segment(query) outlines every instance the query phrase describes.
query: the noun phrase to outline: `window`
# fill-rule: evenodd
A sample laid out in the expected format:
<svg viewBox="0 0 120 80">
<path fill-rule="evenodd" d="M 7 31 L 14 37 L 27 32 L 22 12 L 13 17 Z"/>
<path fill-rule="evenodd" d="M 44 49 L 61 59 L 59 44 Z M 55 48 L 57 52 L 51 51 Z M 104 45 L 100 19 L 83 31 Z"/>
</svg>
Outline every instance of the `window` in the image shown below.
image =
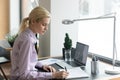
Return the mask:
<svg viewBox="0 0 120 80">
<path fill-rule="evenodd" d="M 103 18 L 100 18 L 87 20 L 79 21 L 79 30 L 78 34 L 79 38 L 78 36 L 78 41 L 89 45 L 89 52 L 92 53 L 98 54 L 104 56 L 111 58 L 112 58 L 113 54 L 113 35 L 114 31 L 113 33 L 114 29 L 114 17 L 107 17 Z"/>
<path fill-rule="evenodd" d="M 110 58 L 112 59 L 113 47 L 112 49 L 113 45 L 113 26 L 114 22 L 112 18 L 111 19 L 106 18 L 106 19 L 89 20 L 84 21 L 80 21 L 79 24 L 79 29 L 78 40 L 81 42 L 89 44 L 90 48 L 91 49 L 89 49 L 91 53 L 95 53 L 96 54 L 104 57 L 105 59 Z M 117 56 L 117 60 L 120 61 L 120 53 L 119 55 L 120 51 L 120 22 L 119 24 L 120 20 L 120 1 L 118 0 L 81 0 L 79 4 L 84 3 L 84 4 L 79 6 L 81 6 L 81 7 L 79 11 L 80 11 L 80 18 L 84 18 L 97 17 L 107 14 L 112 13 L 116 13 L 116 39 L 115 44 L 116 42 Z M 89 9 L 84 9 L 85 7 Z M 85 4 L 88 4 L 87 5 L 83 5 Z"/>
</svg>

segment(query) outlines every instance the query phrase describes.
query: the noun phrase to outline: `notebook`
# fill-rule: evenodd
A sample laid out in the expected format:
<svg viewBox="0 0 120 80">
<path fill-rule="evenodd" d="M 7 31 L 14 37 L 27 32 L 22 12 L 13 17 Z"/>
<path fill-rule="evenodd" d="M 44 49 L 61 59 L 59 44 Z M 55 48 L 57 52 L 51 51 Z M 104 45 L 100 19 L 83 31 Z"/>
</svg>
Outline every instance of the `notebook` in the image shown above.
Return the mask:
<svg viewBox="0 0 120 80">
<path fill-rule="evenodd" d="M 63 69 L 65 65 L 66 66 L 65 64 L 67 63 L 68 64 L 72 66 L 72 67 L 85 66 L 87 61 L 87 57 L 88 53 L 89 45 L 84 44 L 79 42 L 77 42 L 76 47 L 74 59 L 73 61 L 66 62 L 64 61 L 56 63 L 58 65 L 62 67 Z M 68 65 L 68 67 L 69 67 L 69 66 Z"/>
<path fill-rule="evenodd" d="M 90 77 L 88 74 L 79 67 L 73 67 L 75 68 L 67 69 L 67 71 L 69 74 L 66 79 L 70 79 L 81 78 L 86 78 Z M 59 71 L 63 71 L 65 69 L 59 69 Z"/>
</svg>

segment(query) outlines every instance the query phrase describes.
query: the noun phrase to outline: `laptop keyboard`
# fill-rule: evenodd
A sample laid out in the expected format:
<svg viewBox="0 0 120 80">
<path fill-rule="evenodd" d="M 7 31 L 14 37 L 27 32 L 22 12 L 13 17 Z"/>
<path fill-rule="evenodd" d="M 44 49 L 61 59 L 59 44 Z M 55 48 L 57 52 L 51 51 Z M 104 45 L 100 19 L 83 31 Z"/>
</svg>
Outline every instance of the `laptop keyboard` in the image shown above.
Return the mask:
<svg viewBox="0 0 120 80">
<path fill-rule="evenodd" d="M 61 62 L 57 62 L 56 64 L 61 67 L 64 68 L 65 68 L 65 67 L 69 69 L 74 67 L 72 67 L 72 66 L 64 61 L 59 61 Z"/>
</svg>

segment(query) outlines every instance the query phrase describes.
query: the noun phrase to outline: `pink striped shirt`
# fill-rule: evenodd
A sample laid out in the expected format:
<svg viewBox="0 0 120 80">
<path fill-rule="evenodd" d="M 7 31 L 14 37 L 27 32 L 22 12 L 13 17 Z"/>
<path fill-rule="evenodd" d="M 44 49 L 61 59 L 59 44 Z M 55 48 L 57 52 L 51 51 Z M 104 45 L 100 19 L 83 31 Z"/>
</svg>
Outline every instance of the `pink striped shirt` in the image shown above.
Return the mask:
<svg viewBox="0 0 120 80">
<path fill-rule="evenodd" d="M 39 61 L 38 63 L 38 59 L 36 51 L 34 45 L 37 40 L 34 33 L 28 28 L 18 36 L 14 44 L 12 53 L 11 58 L 12 67 L 11 70 L 11 80 L 42 80 L 51 79 L 52 77 L 52 73 L 50 72 L 38 72 L 36 68 L 35 67 L 36 65 L 40 67 L 42 67 L 42 65 Z"/>
</svg>

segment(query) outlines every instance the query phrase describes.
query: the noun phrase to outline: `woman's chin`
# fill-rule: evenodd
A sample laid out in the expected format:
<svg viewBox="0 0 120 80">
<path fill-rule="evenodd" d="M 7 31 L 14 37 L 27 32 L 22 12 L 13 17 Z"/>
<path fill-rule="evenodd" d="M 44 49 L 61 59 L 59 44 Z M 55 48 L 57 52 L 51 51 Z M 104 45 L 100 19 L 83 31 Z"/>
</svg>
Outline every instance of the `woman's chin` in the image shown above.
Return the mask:
<svg viewBox="0 0 120 80">
<path fill-rule="evenodd" d="M 41 33 L 41 35 L 44 35 L 46 33 Z"/>
<path fill-rule="evenodd" d="M 44 32 L 39 32 L 40 35 L 44 35 L 46 33 Z"/>
</svg>

